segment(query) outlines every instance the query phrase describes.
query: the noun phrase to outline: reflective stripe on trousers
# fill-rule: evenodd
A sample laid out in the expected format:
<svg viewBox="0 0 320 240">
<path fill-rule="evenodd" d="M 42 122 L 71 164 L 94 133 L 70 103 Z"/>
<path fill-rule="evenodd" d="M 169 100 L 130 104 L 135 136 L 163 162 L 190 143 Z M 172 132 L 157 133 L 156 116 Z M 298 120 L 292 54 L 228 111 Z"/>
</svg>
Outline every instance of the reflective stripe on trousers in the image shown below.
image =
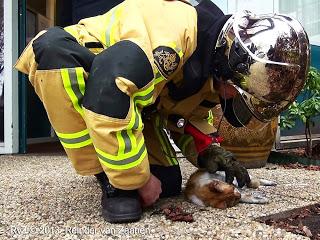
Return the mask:
<svg viewBox="0 0 320 240">
<path fill-rule="evenodd" d="M 119 146 L 117 155 L 112 155 L 105 152 L 100 149 L 96 149 L 99 158 L 102 164 L 110 168 L 115 169 L 128 169 L 138 165 L 143 160 L 147 153 L 145 142 L 143 137 L 137 145 L 137 141 L 138 142 L 135 135 L 134 135 L 133 131 L 143 129 L 143 124 L 138 106 L 142 106 L 141 107 L 149 105 L 153 101 L 154 84 L 152 84 L 144 90 L 134 93 L 132 99 L 132 106 L 133 106 L 131 119 L 126 129 L 116 132 L 116 136 L 118 141 Z"/>
<path fill-rule="evenodd" d="M 63 85 L 75 109 L 80 115 L 79 117 L 83 117 L 83 110 L 81 105 L 85 90 L 84 69 L 81 67 L 76 67 L 78 68 L 61 69 L 61 76 L 63 81 Z M 62 145 L 66 148 L 70 149 L 79 148 L 92 144 L 92 140 L 90 137 L 88 129 L 85 129 L 78 132 L 70 133 L 66 133 L 56 132 Z"/>
<path fill-rule="evenodd" d="M 178 165 L 178 162 L 176 157 L 176 153 L 172 146 L 164 129 L 163 130 L 163 125 L 162 123 L 159 115 L 157 115 L 155 119 L 155 121 L 154 128 L 161 145 L 160 147 L 161 147 L 167 160 L 170 165 Z"/>
<path fill-rule="evenodd" d="M 95 148 L 98 155 L 98 157 L 100 161 L 103 165 L 112 169 L 122 169 L 122 170 L 131 168 L 136 166 L 140 164 L 146 156 L 147 154 L 147 150 L 146 148 L 144 139 L 142 138 L 138 144 L 136 148 L 132 149 L 132 151 L 123 154 L 113 155 L 107 153 L 101 150 L 102 149 Z"/>
<path fill-rule="evenodd" d="M 61 143 L 65 148 L 73 149 L 75 148 L 79 148 L 92 144 L 92 140 L 90 137 L 88 129 L 86 129 L 84 130 L 79 132 L 73 133 L 62 133 L 56 132 L 57 136 L 58 136 Z"/>
</svg>

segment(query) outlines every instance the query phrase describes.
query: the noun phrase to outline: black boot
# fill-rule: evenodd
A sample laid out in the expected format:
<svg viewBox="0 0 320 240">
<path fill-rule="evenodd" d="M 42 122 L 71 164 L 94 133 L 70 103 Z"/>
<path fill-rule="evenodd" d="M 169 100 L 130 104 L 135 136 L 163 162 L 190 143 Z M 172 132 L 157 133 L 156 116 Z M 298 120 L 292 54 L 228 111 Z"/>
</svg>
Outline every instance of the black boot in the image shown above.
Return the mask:
<svg viewBox="0 0 320 240">
<path fill-rule="evenodd" d="M 102 189 L 102 198 L 101 202 L 102 206 L 102 215 L 107 222 L 114 223 L 118 223 L 131 222 L 138 221 L 141 217 L 142 213 L 142 209 L 137 190 L 123 190 L 115 188 L 110 184 L 106 175 L 104 172 L 95 175 Z"/>
</svg>

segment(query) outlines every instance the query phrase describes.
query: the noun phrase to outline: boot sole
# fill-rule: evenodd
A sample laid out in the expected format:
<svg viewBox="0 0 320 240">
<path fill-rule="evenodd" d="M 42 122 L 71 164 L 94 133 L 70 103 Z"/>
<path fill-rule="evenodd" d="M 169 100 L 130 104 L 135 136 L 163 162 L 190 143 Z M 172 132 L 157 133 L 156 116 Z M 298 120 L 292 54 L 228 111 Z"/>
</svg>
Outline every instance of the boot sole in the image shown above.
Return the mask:
<svg viewBox="0 0 320 240">
<path fill-rule="evenodd" d="M 142 213 L 142 212 L 128 214 L 124 214 L 118 215 L 119 214 L 114 214 L 104 211 L 102 211 L 102 215 L 107 222 L 114 223 L 124 223 L 135 222 L 141 219 Z"/>
</svg>

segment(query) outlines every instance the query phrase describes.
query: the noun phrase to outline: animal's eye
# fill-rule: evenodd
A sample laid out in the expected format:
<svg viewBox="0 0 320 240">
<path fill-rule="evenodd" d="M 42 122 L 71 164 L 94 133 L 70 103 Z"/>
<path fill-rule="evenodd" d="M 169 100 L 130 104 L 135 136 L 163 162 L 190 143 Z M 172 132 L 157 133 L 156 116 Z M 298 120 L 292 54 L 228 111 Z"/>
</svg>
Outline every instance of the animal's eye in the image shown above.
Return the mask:
<svg viewBox="0 0 320 240">
<path fill-rule="evenodd" d="M 213 192 L 220 193 L 222 192 L 221 189 L 215 188 L 214 187 L 211 191 Z"/>
</svg>

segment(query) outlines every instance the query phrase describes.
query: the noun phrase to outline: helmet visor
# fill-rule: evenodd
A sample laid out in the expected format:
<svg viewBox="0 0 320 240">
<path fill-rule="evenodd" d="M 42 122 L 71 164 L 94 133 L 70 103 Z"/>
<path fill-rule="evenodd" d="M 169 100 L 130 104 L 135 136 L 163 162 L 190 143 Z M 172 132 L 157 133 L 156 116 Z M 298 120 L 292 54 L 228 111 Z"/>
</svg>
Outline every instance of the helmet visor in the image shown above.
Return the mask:
<svg viewBox="0 0 320 240">
<path fill-rule="evenodd" d="M 238 121 L 242 126 L 255 131 L 259 131 L 265 128 L 269 123 L 269 121 L 263 121 L 257 118 L 255 114 L 251 110 L 244 99 L 240 94 L 237 94 L 233 99 L 233 111 Z"/>
<path fill-rule="evenodd" d="M 255 97 L 242 89 L 235 85 L 233 85 L 237 90 L 239 94 L 235 97 L 245 104 L 252 114 L 258 119 L 263 122 L 267 122 L 272 120 L 272 118 L 278 117 L 282 111 L 288 107 L 291 103 L 292 102 L 288 100 L 284 100 L 277 103 L 273 103 L 267 102 Z"/>
</svg>

